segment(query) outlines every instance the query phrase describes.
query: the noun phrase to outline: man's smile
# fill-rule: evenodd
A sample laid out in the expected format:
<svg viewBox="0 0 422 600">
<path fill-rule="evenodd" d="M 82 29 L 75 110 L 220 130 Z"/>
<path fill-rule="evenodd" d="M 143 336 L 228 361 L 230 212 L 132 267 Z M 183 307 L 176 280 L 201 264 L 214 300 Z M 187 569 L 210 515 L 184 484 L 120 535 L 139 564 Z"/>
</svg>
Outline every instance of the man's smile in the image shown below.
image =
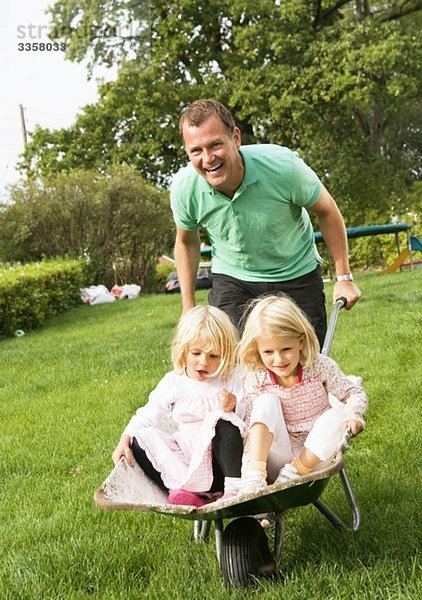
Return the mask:
<svg viewBox="0 0 422 600">
<path fill-rule="evenodd" d="M 209 168 L 204 168 L 205 171 L 210 173 L 214 173 L 220 169 L 223 165 L 223 162 L 215 167 Z"/>
</svg>

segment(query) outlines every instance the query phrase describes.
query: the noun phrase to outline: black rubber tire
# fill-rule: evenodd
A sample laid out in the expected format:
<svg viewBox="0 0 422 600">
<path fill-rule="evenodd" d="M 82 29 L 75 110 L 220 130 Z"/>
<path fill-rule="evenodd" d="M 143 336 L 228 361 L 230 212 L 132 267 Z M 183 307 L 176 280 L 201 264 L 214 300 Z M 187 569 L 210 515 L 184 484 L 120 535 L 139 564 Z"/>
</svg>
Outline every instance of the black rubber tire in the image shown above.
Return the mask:
<svg viewBox="0 0 422 600">
<path fill-rule="evenodd" d="M 226 528 L 223 534 L 221 560 L 221 567 L 223 574 L 224 582 L 227 587 L 247 587 L 253 584 L 255 578 L 260 575 L 272 575 L 276 573 L 276 566 L 268 545 L 267 537 L 263 529 L 256 519 L 248 517 L 233 520 Z"/>
</svg>

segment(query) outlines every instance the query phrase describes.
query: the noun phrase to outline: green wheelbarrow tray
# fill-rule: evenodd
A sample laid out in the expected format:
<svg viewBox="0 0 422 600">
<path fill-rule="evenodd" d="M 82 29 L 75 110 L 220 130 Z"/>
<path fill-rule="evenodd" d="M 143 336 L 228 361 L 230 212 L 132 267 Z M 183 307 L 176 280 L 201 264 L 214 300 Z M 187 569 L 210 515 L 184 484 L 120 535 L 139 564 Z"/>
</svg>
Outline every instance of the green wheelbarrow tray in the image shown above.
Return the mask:
<svg viewBox="0 0 422 600">
<path fill-rule="evenodd" d="M 344 465 L 342 453 L 339 451 L 331 463 L 325 468 L 291 482 L 280 484 L 273 484 L 255 493 L 239 495 L 224 501 L 213 502 L 199 508 L 168 504 L 166 495 L 153 481 L 149 479 L 135 461 L 134 467 L 128 465 L 125 459 L 121 459 L 101 486 L 95 493 L 94 498 L 96 506 L 101 509 L 110 510 L 126 510 L 149 511 L 167 514 L 190 520 L 210 521 L 271 512 L 279 513 L 298 506 L 316 502 L 328 483 L 330 477 L 340 472 Z"/>
</svg>

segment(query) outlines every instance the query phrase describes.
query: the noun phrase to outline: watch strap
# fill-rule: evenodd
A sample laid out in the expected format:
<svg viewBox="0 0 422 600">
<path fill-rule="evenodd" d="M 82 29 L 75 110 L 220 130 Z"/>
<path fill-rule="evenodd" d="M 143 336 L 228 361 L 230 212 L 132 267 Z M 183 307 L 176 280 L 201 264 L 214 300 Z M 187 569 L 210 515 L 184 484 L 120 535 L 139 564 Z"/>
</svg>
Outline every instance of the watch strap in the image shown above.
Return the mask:
<svg viewBox="0 0 422 600">
<path fill-rule="evenodd" d="M 339 275 L 335 277 L 335 282 L 342 282 L 349 281 L 353 281 L 353 277 L 352 273 L 346 273 L 348 274 Z"/>
</svg>

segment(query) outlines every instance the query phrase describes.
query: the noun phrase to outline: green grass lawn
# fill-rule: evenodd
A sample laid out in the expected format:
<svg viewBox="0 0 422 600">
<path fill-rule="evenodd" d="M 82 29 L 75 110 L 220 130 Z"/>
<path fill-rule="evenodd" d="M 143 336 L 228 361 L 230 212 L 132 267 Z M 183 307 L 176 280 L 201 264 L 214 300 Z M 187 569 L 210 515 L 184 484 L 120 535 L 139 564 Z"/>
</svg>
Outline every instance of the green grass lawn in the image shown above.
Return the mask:
<svg viewBox="0 0 422 600">
<path fill-rule="evenodd" d="M 422 593 L 419 553 L 421 530 L 421 478 L 422 271 L 380 276 L 370 272 L 357 277 L 364 296 L 353 311 L 341 313 L 331 353 L 346 373 L 362 375 L 370 401 L 365 432 L 353 442 L 345 461 L 363 513 L 360 533 L 338 532 L 311 505 L 287 513 L 282 581 L 263 581 L 247 592 L 225 590 L 216 559 L 213 537 L 209 543 L 197 545 L 192 540 L 192 524 L 169 516 L 132 512 L 103 512 L 94 507 L 93 494 L 112 468 L 111 453 L 131 415 L 170 366 L 168 345 L 180 311 L 180 297 L 159 295 L 95 307 L 83 306 L 46 323 L 42 328 L 22 337 L 0 341 L 0 474 L 0 599 L 209 599 L 264 597 L 270 599 L 420 599 Z M 348 511 L 339 483 L 333 479 L 323 497 L 347 520 Z M 327 284 L 327 295 L 331 300 L 331 285 Z M 197 298 L 206 303 L 204 291 Z"/>
</svg>

